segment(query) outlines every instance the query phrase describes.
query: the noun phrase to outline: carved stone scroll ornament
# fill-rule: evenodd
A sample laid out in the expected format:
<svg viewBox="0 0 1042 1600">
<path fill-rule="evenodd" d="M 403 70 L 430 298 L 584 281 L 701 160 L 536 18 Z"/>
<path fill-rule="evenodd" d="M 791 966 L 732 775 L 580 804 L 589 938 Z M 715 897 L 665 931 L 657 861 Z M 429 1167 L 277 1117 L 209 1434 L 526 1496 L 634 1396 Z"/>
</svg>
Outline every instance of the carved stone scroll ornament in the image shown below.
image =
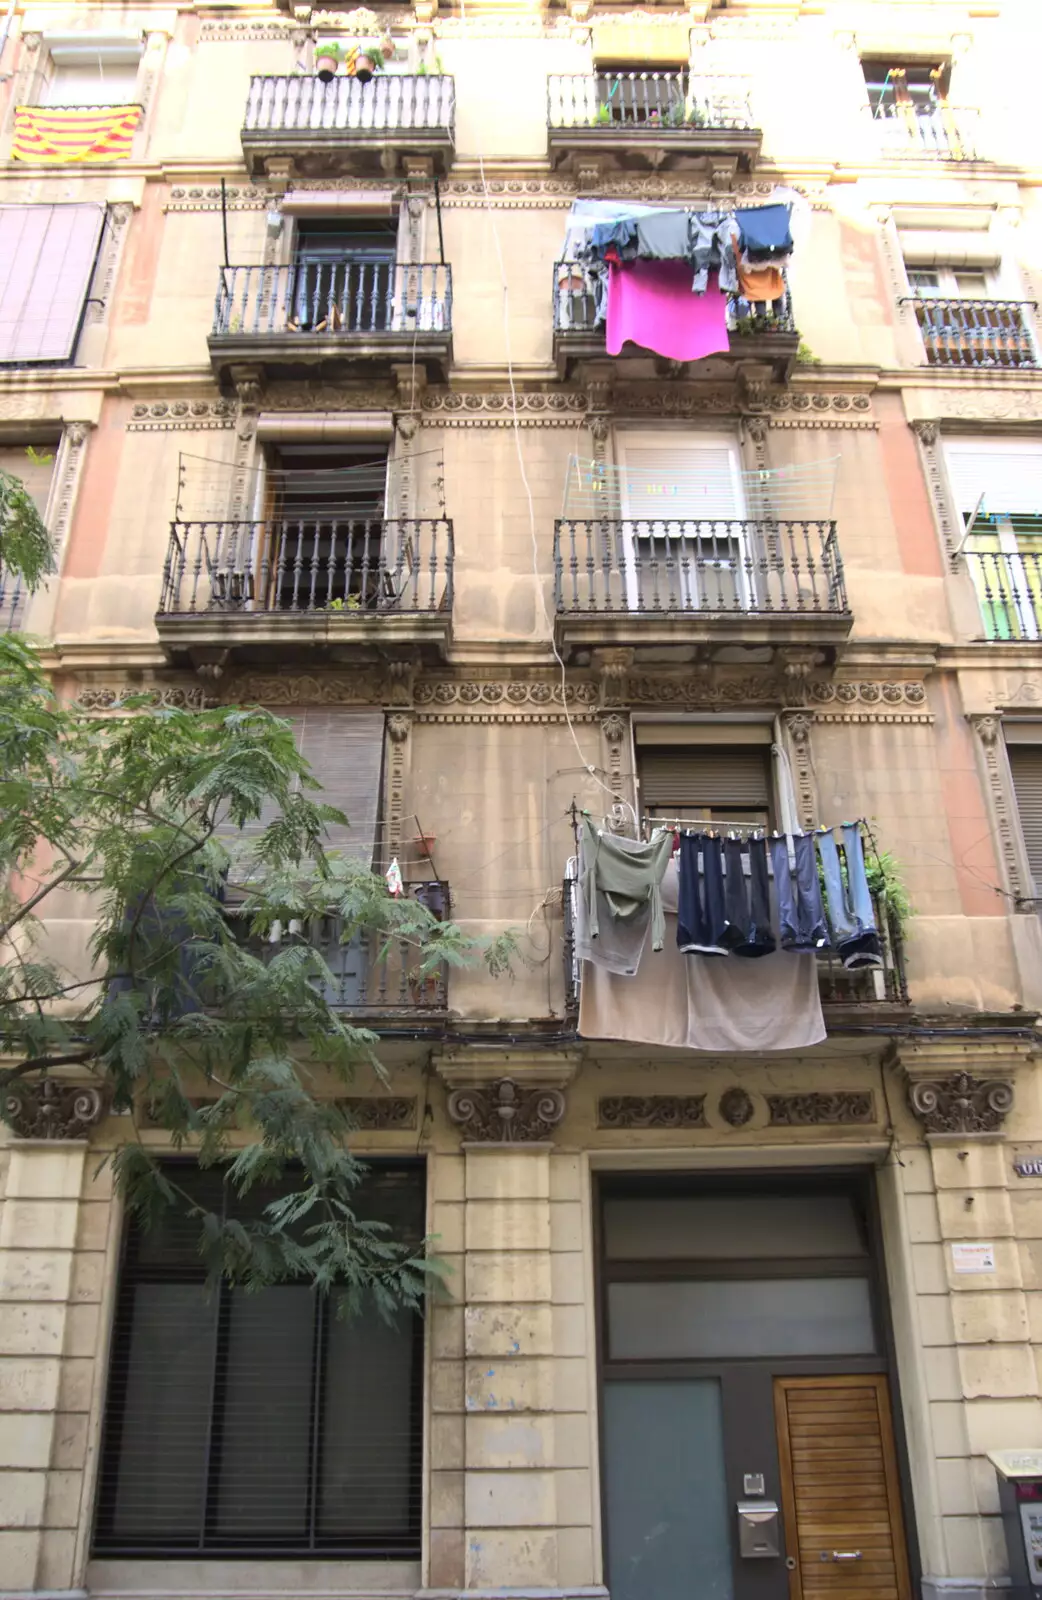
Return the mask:
<svg viewBox="0 0 1042 1600">
<path fill-rule="evenodd" d="M 598 1125 L 603 1129 L 659 1129 L 704 1128 L 708 1126 L 705 1115 L 705 1095 L 684 1096 L 618 1096 L 602 1098 L 598 1103 Z"/>
<path fill-rule="evenodd" d="M 1014 1101 L 1013 1084 L 1006 1080 L 992 1078 L 980 1079 L 964 1071 L 939 1079 L 916 1079 L 909 1085 L 909 1105 L 928 1133 L 966 1135 L 990 1134 L 999 1131 Z"/>
<path fill-rule="evenodd" d="M 869 1124 L 875 1121 L 874 1097 L 871 1091 L 857 1091 L 835 1093 L 811 1092 L 800 1094 L 765 1095 L 769 1115 L 768 1126 L 812 1126 L 834 1124 Z"/>
<path fill-rule="evenodd" d="M 20 1139 L 68 1140 L 86 1138 L 92 1128 L 102 1120 L 107 1111 L 111 1096 L 109 1086 L 63 1083 L 48 1077 L 32 1082 L 16 1082 L 4 1092 L 2 1112 L 3 1119 Z"/>
<path fill-rule="evenodd" d="M 507 1077 L 485 1086 L 460 1088 L 449 1093 L 447 1107 L 450 1120 L 461 1128 L 466 1139 L 471 1141 L 511 1143 L 544 1141 L 551 1137 L 553 1128 L 563 1118 L 566 1103 L 562 1090 L 544 1085 L 528 1088 Z"/>
</svg>

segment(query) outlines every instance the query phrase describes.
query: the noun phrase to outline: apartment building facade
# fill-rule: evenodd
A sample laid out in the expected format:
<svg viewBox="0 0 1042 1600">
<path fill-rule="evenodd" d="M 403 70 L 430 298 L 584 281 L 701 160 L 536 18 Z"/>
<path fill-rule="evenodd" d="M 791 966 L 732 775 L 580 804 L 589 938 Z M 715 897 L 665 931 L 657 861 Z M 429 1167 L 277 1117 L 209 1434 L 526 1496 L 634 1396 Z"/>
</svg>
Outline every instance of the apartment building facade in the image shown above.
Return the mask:
<svg viewBox="0 0 1042 1600">
<path fill-rule="evenodd" d="M 36 597 L 3 579 L 3 624 L 36 634 L 62 694 L 105 712 L 131 687 L 174 706 L 261 703 L 292 719 L 321 779 L 353 820 L 350 848 L 478 933 L 519 930 L 515 974 L 420 976 L 359 947 L 336 953 L 343 1008 L 380 1032 L 390 1083 L 359 1079 L 354 1103 L 375 1211 L 435 1235 L 452 1291 L 421 1323 L 344 1322 L 300 1288 L 209 1297 L 183 1238 L 128 1228 L 100 1160 L 127 1129 L 65 1079 L 21 1103 L 0 1149 L 0 1592 L 140 1596 L 499 1594 L 745 1600 L 985 1596 L 1011 1573 L 992 1452 L 1042 1450 L 1042 1113 L 1033 1056 L 1042 988 L 1042 545 L 1042 220 L 1030 7 L 945 0 L 694 0 L 682 7 L 425 1 L 371 10 L 259 0 L 15 4 L 0 16 L 0 464 L 24 476 L 54 534 L 59 570 Z M 881 921 L 883 967 L 855 973 L 824 957 L 811 974 L 827 1037 L 793 1047 L 769 985 L 740 1000 L 747 1047 L 695 1047 L 646 994 L 626 1022 L 589 1026 L 591 971 L 575 960 L 575 859 L 582 819 L 631 835 L 658 819 L 790 831 L 864 819 L 866 841 L 895 865 L 914 914 Z M 715 349 L 695 359 L 609 343 L 573 230 L 585 214 L 790 208 L 793 254 L 771 304 L 729 299 Z M 370 81 L 323 67 L 322 44 L 393 42 Z M 90 930 L 73 905 L 48 931 L 70 968 L 83 968 Z"/>
</svg>

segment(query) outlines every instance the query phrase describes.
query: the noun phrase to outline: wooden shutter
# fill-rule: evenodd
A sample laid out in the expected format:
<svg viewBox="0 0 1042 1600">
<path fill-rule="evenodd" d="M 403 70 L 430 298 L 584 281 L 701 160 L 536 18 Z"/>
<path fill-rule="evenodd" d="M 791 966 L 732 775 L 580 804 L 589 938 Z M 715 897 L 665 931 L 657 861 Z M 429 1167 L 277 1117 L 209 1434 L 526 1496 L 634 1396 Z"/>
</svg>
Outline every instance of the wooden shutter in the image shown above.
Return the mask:
<svg viewBox="0 0 1042 1600">
<path fill-rule="evenodd" d="M 312 708 L 286 714 L 279 709 L 275 711 L 294 727 L 298 747 L 322 786 L 322 791 L 308 791 L 317 800 L 343 809 L 349 820 L 349 826 L 331 825 L 327 826 L 326 847 L 351 857 L 371 868 L 376 847 L 381 788 L 384 719 L 383 712 Z M 275 807 L 269 807 L 256 822 L 241 830 L 229 827 L 219 831 L 226 842 L 254 837 L 275 817 Z"/>
<path fill-rule="evenodd" d="M 831 1378 L 776 1378 L 775 1399 L 787 1556 L 797 1563 L 790 1573 L 790 1600 L 910 1600 L 910 1579 L 904 1537 L 887 1380 L 882 1374 Z"/>
<path fill-rule="evenodd" d="M 945 441 L 945 456 L 949 479 L 958 510 L 964 516 L 973 514 L 983 493 L 985 515 L 1008 513 L 1025 515 L 1042 514 L 1042 445 L 1024 440 L 953 440 Z"/>
<path fill-rule="evenodd" d="M 1042 892 L 1042 744 L 1009 744 L 1008 755 L 1022 834 L 1029 866 L 1033 877 L 1035 894 Z"/>
<path fill-rule="evenodd" d="M 0 205 L 0 362 L 21 364 L 72 360 L 105 215 L 104 208 L 98 204 Z"/>
<path fill-rule="evenodd" d="M 618 448 L 621 473 L 621 512 L 624 519 L 741 519 L 745 516 L 736 444 L 732 440 L 716 438 L 702 440 L 692 435 L 646 437 L 632 433 L 621 435 Z"/>
<path fill-rule="evenodd" d="M 639 770 L 642 804 L 649 807 L 676 806 L 678 816 L 690 810 L 731 805 L 742 809 L 757 808 L 768 809 L 770 804 L 770 753 L 767 746 L 729 746 L 714 748 L 686 745 L 640 749 Z"/>
</svg>

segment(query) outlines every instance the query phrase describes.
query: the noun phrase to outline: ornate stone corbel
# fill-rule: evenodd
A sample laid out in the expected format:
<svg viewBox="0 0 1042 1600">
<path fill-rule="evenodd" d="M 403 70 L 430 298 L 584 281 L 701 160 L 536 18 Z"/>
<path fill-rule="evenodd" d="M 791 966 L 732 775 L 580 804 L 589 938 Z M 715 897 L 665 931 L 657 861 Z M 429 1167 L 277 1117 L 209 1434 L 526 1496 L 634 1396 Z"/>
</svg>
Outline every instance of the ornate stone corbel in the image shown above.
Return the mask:
<svg viewBox="0 0 1042 1600">
<path fill-rule="evenodd" d="M 911 425 L 914 432 L 924 446 L 931 447 L 936 445 L 939 433 L 939 421 L 935 419 L 914 419 Z"/>
<path fill-rule="evenodd" d="M 5 1091 L 3 1101 L 3 1118 L 18 1138 L 53 1140 L 85 1139 L 106 1114 L 111 1100 L 111 1088 L 107 1085 L 83 1085 L 45 1077 L 31 1082 L 15 1082 Z"/>
<path fill-rule="evenodd" d="M 439 1076 L 448 1088 L 447 1109 L 449 1119 L 460 1129 L 465 1142 L 516 1144 L 542 1143 L 551 1139 L 566 1110 L 565 1090 L 578 1068 L 578 1055 L 562 1052 L 527 1051 L 475 1047 L 449 1051 L 435 1064 Z"/>
<path fill-rule="evenodd" d="M 992 713 L 970 714 L 968 719 L 976 734 L 999 845 L 1001 858 L 1010 892 L 1019 899 L 1024 898 L 1028 888 L 1022 857 L 1015 799 L 1011 792 L 1001 728 L 1001 717 Z"/>
<path fill-rule="evenodd" d="M 813 713 L 805 710 L 782 711 L 781 719 L 792 755 L 793 778 L 801 820 L 804 827 L 812 829 L 815 823 L 816 801 L 811 748 L 811 731 L 814 720 Z"/>
<path fill-rule="evenodd" d="M 928 1141 L 1000 1138 L 1005 1120 L 1013 1105 L 1016 1069 L 1033 1060 L 1033 1042 L 1027 1038 L 1014 1036 L 1007 1040 L 966 1041 L 940 1039 L 902 1042 L 893 1059 L 905 1076 L 909 1109 L 922 1126 Z"/>
</svg>

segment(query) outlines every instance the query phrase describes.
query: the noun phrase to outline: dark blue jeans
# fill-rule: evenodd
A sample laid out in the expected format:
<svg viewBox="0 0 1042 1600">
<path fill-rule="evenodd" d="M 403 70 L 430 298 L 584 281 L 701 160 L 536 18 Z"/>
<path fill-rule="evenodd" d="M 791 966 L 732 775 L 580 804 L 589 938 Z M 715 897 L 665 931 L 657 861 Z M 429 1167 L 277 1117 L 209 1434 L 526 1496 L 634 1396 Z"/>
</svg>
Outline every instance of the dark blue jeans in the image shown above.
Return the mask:
<svg viewBox="0 0 1042 1600">
<path fill-rule="evenodd" d="M 814 950 L 827 947 L 829 940 L 818 878 L 814 835 L 794 835 L 795 872 L 790 871 L 787 837 L 776 837 L 769 840 L 779 914 L 780 943 L 784 950 Z"/>
</svg>

